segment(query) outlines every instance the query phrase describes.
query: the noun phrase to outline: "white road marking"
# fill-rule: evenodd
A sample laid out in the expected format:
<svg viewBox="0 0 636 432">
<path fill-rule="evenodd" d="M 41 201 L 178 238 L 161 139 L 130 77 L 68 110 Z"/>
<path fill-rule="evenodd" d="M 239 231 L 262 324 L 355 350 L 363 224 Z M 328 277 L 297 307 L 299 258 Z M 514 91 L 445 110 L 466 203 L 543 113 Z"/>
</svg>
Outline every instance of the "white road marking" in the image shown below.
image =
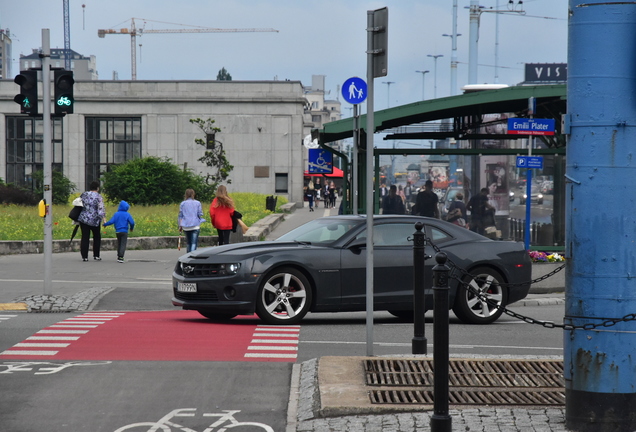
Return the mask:
<svg viewBox="0 0 636 432">
<path fill-rule="evenodd" d="M 259 350 L 268 351 L 272 350 L 289 351 L 296 351 L 298 350 L 297 346 L 250 346 L 249 345 L 248 350 Z"/>
<path fill-rule="evenodd" d="M 37 351 L 15 350 L 7 350 L 1 353 L 0 354 L 1 355 L 10 355 L 31 356 L 35 356 L 39 355 L 44 356 L 51 356 L 55 355 L 60 351 Z"/>
<path fill-rule="evenodd" d="M 14 347 L 27 348 L 60 348 L 67 347 L 71 344 L 67 343 L 18 343 L 14 345 Z"/>
<path fill-rule="evenodd" d="M 247 358 L 283 358 L 296 359 L 297 355 L 293 354 L 289 354 L 269 353 L 246 353 L 245 356 Z"/>
</svg>

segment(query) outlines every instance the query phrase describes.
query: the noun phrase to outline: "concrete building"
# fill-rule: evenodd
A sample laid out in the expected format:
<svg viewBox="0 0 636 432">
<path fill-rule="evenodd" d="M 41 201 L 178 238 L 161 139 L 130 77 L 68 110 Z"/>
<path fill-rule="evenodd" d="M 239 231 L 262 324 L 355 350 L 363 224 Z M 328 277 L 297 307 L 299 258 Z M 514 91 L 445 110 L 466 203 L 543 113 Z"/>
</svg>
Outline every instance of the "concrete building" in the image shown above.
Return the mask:
<svg viewBox="0 0 636 432">
<path fill-rule="evenodd" d="M 305 111 L 305 136 L 311 133 L 311 129 L 322 129 L 324 124 L 341 119 L 341 105 L 340 100 L 326 99 L 330 92 L 325 89 L 325 75 L 312 75 L 312 85 L 304 87 L 304 92 L 308 102 Z M 337 141 L 329 145 L 338 151 L 342 151 L 342 141 Z M 306 155 L 305 160 L 308 160 Z"/>
<path fill-rule="evenodd" d="M 0 79 L 8 79 L 13 77 L 13 73 L 11 65 L 12 59 L 12 42 L 10 36 L 10 31 L 7 29 L 0 29 Z"/>
<path fill-rule="evenodd" d="M 82 55 L 70 49 L 71 55 L 71 69 L 74 73 L 74 79 L 77 81 L 98 80 L 98 75 L 96 64 L 96 57 L 92 55 L 88 57 Z M 40 50 L 33 49 L 32 55 L 20 55 L 20 70 L 26 70 L 32 68 L 41 68 L 41 60 L 39 56 Z M 51 68 L 65 68 L 65 50 L 61 48 L 50 48 Z"/>
<path fill-rule="evenodd" d="M 306 150 L 301 144 L 304 135 L 306 99 L 302 84 L 295 81 L 79 81 L 74 86 L 75 113 L 53 121 L 53 166 L 61 170 L 82 191 L 110 165 L 149 155 L 169 158 L 175 163 L 205 174 L 207 167 L 197 160 L 205 150 L 193 141 L 205 137 L 189 120 L 195 118 L 213 118 L 222 132 L 216 133 L 216 140 L 222 142 L 232 165 L 230 192 L 250 192 L 282 196 L 293 202 L 301 202 Z M 11 80 L 1 80 L 0 85 L 0 179 L 25 186 L 31 184 L 31 173 L 43 167 L 42 134 L 42 120 L 19 114 L 19 106 L 12 100 L 20 88 Z"/>
</svg>

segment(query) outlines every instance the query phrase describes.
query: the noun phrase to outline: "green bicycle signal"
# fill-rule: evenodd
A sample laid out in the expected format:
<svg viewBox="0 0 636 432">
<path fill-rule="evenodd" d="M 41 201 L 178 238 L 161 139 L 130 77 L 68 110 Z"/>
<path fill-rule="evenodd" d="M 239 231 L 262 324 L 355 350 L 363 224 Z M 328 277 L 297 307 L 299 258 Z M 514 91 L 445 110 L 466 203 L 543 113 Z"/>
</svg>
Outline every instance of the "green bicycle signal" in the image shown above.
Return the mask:
<svg viewBox="0 0 636 432">
<path fill-rule="evenodd" d="M 72 105 L 72 101 L 69 97 L 65 96 L 61 96 L 56 102 L 58 106 L 65 106 L 69 107 Z"/>
</svg>

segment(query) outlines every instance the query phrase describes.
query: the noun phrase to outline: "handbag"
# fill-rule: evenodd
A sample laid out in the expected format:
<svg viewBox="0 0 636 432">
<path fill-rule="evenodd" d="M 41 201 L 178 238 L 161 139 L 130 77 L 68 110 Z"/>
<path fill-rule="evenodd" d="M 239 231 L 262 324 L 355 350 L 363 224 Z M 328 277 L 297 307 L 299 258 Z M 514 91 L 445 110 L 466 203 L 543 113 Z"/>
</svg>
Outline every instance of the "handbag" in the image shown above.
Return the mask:
<svg viewBox="0 0 636 432">
<path fill-rule="evenodd" d="M 447 216 L 446 220 L 450 222 L 454 222 L 456 220 L 460 218 L 462 218 L 462 212 L 460 208 L 455 208 L 449 212 Z"/>
<path fill-rule="evenodd" d="M 249 228 L 242 220 L 243 219 L 237 219 L 238 223 L 238 224 L 241 228 L 243 234 L 246 234 Z"/>
</svg>

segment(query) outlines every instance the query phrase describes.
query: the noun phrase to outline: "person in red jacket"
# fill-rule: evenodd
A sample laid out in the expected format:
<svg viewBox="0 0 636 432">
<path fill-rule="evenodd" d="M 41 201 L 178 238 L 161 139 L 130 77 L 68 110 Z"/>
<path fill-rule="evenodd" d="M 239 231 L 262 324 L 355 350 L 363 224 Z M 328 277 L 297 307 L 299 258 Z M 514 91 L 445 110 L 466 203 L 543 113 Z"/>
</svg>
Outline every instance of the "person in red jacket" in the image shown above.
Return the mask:
<svg viewBox="0 0 636 432">
<path fill-rule="evenodd" d="M 235 210 L 233 201 L 228 195 L 226 186 L 221 185 L 217 188 L 216 195 L 210 206 L 210 214 L 212 226 L 217 229 L 218 235 L 218 244 L 220 245 L 229 244 L 230 234 L 233 227 L 233 223 L 232 216 Z"/>
</svg>

